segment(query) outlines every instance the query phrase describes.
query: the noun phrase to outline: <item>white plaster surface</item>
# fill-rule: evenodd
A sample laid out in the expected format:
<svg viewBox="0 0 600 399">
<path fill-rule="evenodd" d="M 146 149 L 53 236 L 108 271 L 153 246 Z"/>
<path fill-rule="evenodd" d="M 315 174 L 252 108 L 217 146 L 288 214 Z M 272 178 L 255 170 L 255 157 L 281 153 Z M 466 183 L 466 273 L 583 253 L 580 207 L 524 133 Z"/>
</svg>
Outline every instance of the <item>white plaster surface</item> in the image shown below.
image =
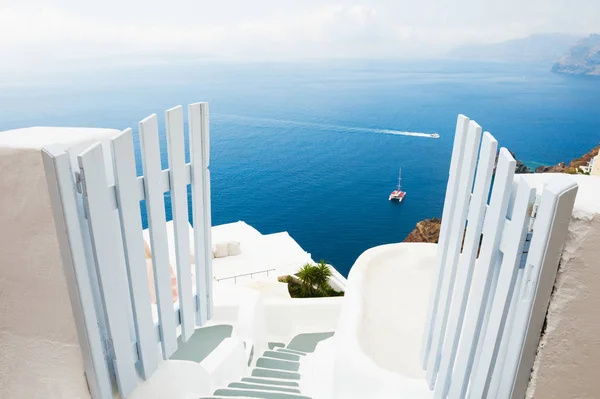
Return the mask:
<svg viewBox="0 0 600 399">
<path fill-rule="evenodd" d="M 335 349 L 336 347 L 335 336 L 318 343 L 314 353 L 308 354 L 301 360 L 299 372 L 302 376 L 299 383 L 301 392 L 305 395 L 315 399 L 329 399 L 334 398 L 334 382 Z"/>
<path fill-rule="evenodd" d="M 595 157 L 594 162 L 594 164 L 590 173 L 591 175 L 600 176 L 600 154 L 599 154 Z"/>
<path fill-rule="evenodd" d="M 114 129 L 50 128 L 37 127 L 0 132 L 0 398 L 89 398 L 89 393 L 84 375 L 84 370 L 54 225 L 40 149 L 44 146 L 55 143 L 64 143 L 70 146 L 84 147 L 97 140 L 106 140 L 119 132 Z"/>
<path fill-rule="evenodd" d="M 256 280 L 258 281 L 244 282 L 243 285 L 247 288 L 258 291 L 266 298 L 280 298 L 282 299 L 291 298 L 289 293 L 288 284 L 277 281 L 263 280 Z"/>
<path fill-rule="evenodd" d="M 256 354 L 259 354 L 268 348 L 268 341 L 265 318 L 265 309 L 261 293 L 253 290 L 249 290 L 240 297 L 241 301 L 239 305 L 239 310 L 237 320 L 234 325 L 233 335 L 246 342 L 249 346 L 254 345 Z"/>
<path fill-rule="evenodd" d="M 305 263 L 315 264 L 309 253 L 303 250 L 297 242 L 286 232 L 282 232 L 264 235 L 251 226 L 242 221 L 211 227 L 214 258 L 212 262 L 214 278 L 225 284 L 233 284 L 251 282 L 259 280 L 277 281 L 277 277 L 297 272 Z M 167 226 L 167 239 L 171 266 L 176 274 L 176 264 L 174 230 L 173 221 L 168 221 Z M 190 242 L 190 262 L 195 264 L 193 229 L 190 224 L 189 232 Z M 343 287 L 345 280 L 337 271 L 330 281 L 337 287 Z M 150 248 L 149 231 L 147 228 L 143 233 L 147 244 Z"/>
<path fill-rule="evenodd" d="M 429 398 L 433 395 L 427 387 L 418 361 L 418 357 L 433 273 L 437 245 L 420 243 L 400 243 L 371 248 L 359 257 L 350 272 L 344 304 L 334 339 L 333 387 L 324 389 L 333 393 L 333 398 L 339 399 L 380 398 Z M 318 350 L 314 355 L 319 356 Z"/>
<path fill-rule="evenodd" d="M 579 187 L 575 203 L 573 214 L 576 219 L 589 218 L 596 214 L 600 213 L 600 176 L 589 176 L 588 175 L 565 175 L 577 183 Z M 516 176 L 516 181 L 521 178 L 526 180 L 534 187 L 538 189 L 538 193 L 556 174 L 547 173 L 543 174 L 521 174 Z"/>
<path fill-rule="evenodd" d="M 234 325 L 234 335 L 257 342 L 288 342 L 297 334 L 313 332 L 330 332 L 335 331 L 345 297 L 339 297 L 295 299 L 271 296 L 239 284 L 225 284 L 215 283 L 213 292 L 214 304 L 214 315 L 210 322 L 212 324 L 229 324 Z M 255 294 L 259 294 L 261 299 L 258 303 L 252 303 Z M 243 333 L 238 333 L 236 326 L 243 326 Z M 261 326 L 260 313 L 262 313 L 265 327 Z M 241 313 L 242 309 L 241 304 L 245 304 L 246 314 Z"/>
<path fill-rule="evenodd" d="M 269 342 L 288 342 L 295 336 L 302 333 L 323 332 L 331 332 L 335 331 L 345 298 L 343 297 L 325 297 L 327 298 L 283 299 L 279 299 L 269 298 L 264 300 L 264 309 L 266 321 L 266 329 Z"/>
<path fill-rule="evenodd" d="M 226 338 L 226 339 L 200 363 L 207 372 L 210 378 L 206 385 L 210 386 L 213 390 L 225 386 L 234 381 L 238 381 L 248 374 L 246 354 L 243 341 L 239 338 L 235 337 Z M 182 383 L 187 383 L 187 381 L 182 381 Z M 208 388 L 204 385 L 203 389 Z M 170 395 L 168 397 L 176 397 Z"/>
<path fill-rule="evenodd" d="M 310 254 L 303 250 L 287 232 L 283 232 L 263 235 L 255 229 L 244 222 L 240 221 L 235 223 L 231 223 L 212 227 L 212 243 L 224 243 L 235 241 L 240 243 L 240 255 L 221 257 L 213 259 L 213 274 L 216 279 L 222 279 L 243 274 L 265 271 L 271 269 L 277 269 L 268 273 L 262 273 L 251 276 L 237 277 L 236 282 L 250 281 L 259 279 L 276 281 L 278 276 L 294 273 L 302 266 L 307 263 L 313 263 Z M 233 279 L 221 280 L 221 283 L 234 283 Z"/>
<path fill-rule="evenodd" d="M 575 398 L 582 399 L 600 398 L 600 380 L 599 376 L 600 364 L 600 176 L 590 176 L 579 175 L 571 177 L 579 183 L 579 189 L 560 266 L 547 316 L 545 331 L 541 339 L 526 398 L 553 399 Z M 542 174 L 523 177 L 539 185 L 546 181 L 551 176 Z"/>
<path fill-rule="evenodd" d="M 419 363 L 421 343 L 431 288 L 437 244 L 400 244 L 372 257 L 364 285 L 362 323 L 359 330 L 359 341 L 364 352 L 380 366 L 390 371 L 414 378 L 420 378 L 424 375 Z"/>
<path fill-rule="evenodd" d="M 189 361 L 177 360 L 168 360 L 160 364 L 159 369 L 146 381 L 141 381 L 138 386 L 128 399 L 163 399 L 167 398 L 180 399 L 197 399 L 204 396 L 210 396 L 214 390 L 211 377 L 207 370 L 199 363 Z"/>
</svg>

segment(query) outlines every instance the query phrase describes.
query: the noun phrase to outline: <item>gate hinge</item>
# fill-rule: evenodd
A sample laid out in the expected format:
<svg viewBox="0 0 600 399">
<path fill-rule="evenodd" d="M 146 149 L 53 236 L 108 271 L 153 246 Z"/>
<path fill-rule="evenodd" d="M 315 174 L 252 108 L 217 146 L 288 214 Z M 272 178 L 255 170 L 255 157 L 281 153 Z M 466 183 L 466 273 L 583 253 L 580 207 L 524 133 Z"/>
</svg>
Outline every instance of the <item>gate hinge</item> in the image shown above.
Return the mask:
<svg viewBox="0 0 600 399">
<path fill-rule="evenodd" d="M 115 357 L 115 353 L 114 346 L 112 339 L 108 338 L 105 341 L 105 355 L 108 359 L 112 361 Z"/>
<path fill-rule="evenodd" d="M 529 225 L 528 230 L 528 235 L 527 240 L 529 241 L 531 238 L 532 232 L 533 232 L 537 214 L 538 210 L 538 205 L 537 203 L 532 205 L 529 213 L 530 215 Z"/>
<path fill-rule="evenodd" d="M 539 205 L 537 203 L 533 205 L 531 213 L 531 218 L 536 218 L 538 210 Z"/>
<path fill-rule="evenodd" d="M 139 343 L 136 342 L 134 345 L 135 354 L 134 352 L 134 354 L 136 358 L 135 360 L 136 362 L 141 361 L 141 356 Z"/>
<path fill-rule="evenodd" d="M 111 375 L 111 379 L 117 379 L 116 366 L 116 359 L 113 341 L 107 337 L 103 342 L 104 357 L 108 366 L 109 374 Z"/>
<path fill-rule="evenodd" d="M 75 180 L 76 184 L 77 192 L 84 195 L 85 196 L 87 196 L 87 191 L 85 185 L 85 179 L 83 171 L 79 170 L 81 171 L 76 171 L 74 172 L 75 176 Z"/>
</svg>

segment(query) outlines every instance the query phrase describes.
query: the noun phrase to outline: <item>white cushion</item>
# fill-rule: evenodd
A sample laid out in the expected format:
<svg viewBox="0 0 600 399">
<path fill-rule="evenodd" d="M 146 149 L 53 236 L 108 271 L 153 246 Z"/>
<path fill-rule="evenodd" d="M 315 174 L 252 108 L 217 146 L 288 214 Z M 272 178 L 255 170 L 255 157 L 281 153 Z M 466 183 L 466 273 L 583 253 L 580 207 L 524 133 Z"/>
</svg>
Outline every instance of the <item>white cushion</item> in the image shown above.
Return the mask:
<svg viewBox="0 0 600 399">
<path fill-rule="evenodd" d="M 228 255 L 230 256 L 237 255 L 241 254 L 241 246 L 239 241 L 232 241 L 228 242 Z"/>
<path fill-rule="evenodd" d="M 220 258 L 228 256 L 228 244 L 226 243 L 216 243 L 213 250 L 215 259 L 216 258 Z"/>
</svg>

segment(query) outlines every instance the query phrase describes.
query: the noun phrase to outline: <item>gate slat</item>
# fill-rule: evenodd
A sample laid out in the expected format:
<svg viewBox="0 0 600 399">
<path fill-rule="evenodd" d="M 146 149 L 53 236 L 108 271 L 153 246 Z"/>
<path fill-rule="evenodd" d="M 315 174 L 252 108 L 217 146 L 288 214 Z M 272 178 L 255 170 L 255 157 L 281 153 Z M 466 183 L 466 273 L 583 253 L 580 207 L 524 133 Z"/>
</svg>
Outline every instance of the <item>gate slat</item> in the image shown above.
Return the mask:
<svg viewBox="0 0 600 399">
<path fill-rule="evenodd" d="M 175 252 L 177 267 L 178 296 L 180 308 L 182 338 L 183 342 L 187 342 L 194 332 L 195 327 L 194 318 L 194 306 L 192 290 L 189 231 L 186 172 L 183 109 L 181 105 L 165 111 L 167 136 L 172 210 L 174 229 Z"/>
<path fill-rule="evenodd" d="M 487 306 L 487 297 L 498 256 L 501 234 L 509 203 L 516 162 L 507 149 L 501 148 L 498 158 L 495 178 L 492 190 L 490 204 L 486 212 L 483 229 L 483 239 L 473 275 L 471 290 L 464 321 L 461 338 L 463 344 L 459 346 L 451 379 L 449 397 L 454 398 L 464 398 L 467 388 L 479 337 L 483 318 Z"/>
<path fill-rule="evenodd" d="M 559 176 L 551 181 L 542 192 L 536 218 L 533 226 L 534 230 L 528 254 L 520 291 L 517 298 L 518 302 L 514 319 L 514 325 L 504 365 L 503 379 L 498 391 L 498 398 L 524 397 L 536 353 L 558 266 L 561 252 L 564 244 L 573 207 L 578 189 L 576 183 L 564 176 Z"/>
<path fill-rule="evenodd" d="M 513 291 L 522 253 L 521 250 L 525 240 L 529 222 L 529 214 L 535 198 L 535 191 L 525 180 L 521 180 L 518 188 L 515 206 L 509 227 L 511 232 L 503 257 L 496 290 L 493 300 L 489 320 L 478 366 L 475 371 L 470 392 L 470 398 L 486 398 L 494 365 L 501 341 L 501 336 L 506 320 Z"/>
<path fill-rule="evenodd" d="M 434 323 L 438 311 L 439 299 L 439 294 L 446 262 L 448 235 L 453 219 L 453 214 L 455 207 L 459 170 L 461 166 L 465 149 L 469 119 L 463 115 L 458 115 L 455 134 L 445 198 L 439 238 L 438 251 L 436 257 L 435 275 L 429 301 L 425 327 L 423 335 L 420 357 L 422 368 L 426 368 L 429 356 L 433 334 Z"/>
<path fill-rule="evenodd" d="M 447 251 L 439 297 L 438 309 L 433 326 L 433 334 L 426 375 L 430 389 L 434 388 L 441 357 L 442 348 L 448 320 L 449 308 L 451 303 L 457 269 L 470 199 L 481 136 L 481 128 L 475 121 L 470 121 L 468 126 L 466 143 L 457 183 L 456 201 L 447 244 Z"/>
<path fill-rule="evenodd" d="M 202 137 L 208 133 L 208 107 L 206 103 L 195 103 L 188 106 L 188 118 L 190 149 L 190 156 L 192 175 L 192 187 L 194 243 L 197 303 L 197 325 L 202 326 L 208 319 L 210 314 L 211 300 L 210 293 L 212 289 L 212 279 L 208 282 L 210 263 L 206 263 L 208 256 L 212 256 L 212 248 L 207 246 L 208 239 L 205 225 L 207 221 L 204 202 L 206 198 L 204 180 L 204 170 L 207 163 L 205 151 L 203 148 Z"/>
<path fill-rule="evenodd" d="M 204 185 L 205 189 L 204 192 L 205 198 L 204 196 L 205 232 L 206 247 L 212 249 L 212 235 L 211 228 L 212 224 L 211 211 L 211 196 L 210 175 L 210 171 L 207 167 L 204 172 Z M 207 288 L 207 304 L 208 308 L 207 312 L 208 318 L 211 318 L 213 314 L 213 282 L 212 259 L 213 259 L 212 250 L 205 251 L 206 272 Z"/>
<path fill-rule="evenodd" d="M 85 184 L 84 196 L 87 196 L 87 212 L 94 258 L 99 279 L 101 299 L 106 310 L 107 327 L 114 351 L 119 357 L 113 356 L 113 363 L 120 395 L 124 398 L 133 391 L 137 384 L 137 375 L 129 332 L 128 313 L 123 310 L 123 304 L 130 300 L 119 267 L 121 263 L 115 248 L 122 244 L 117 241 L 119 228 L 117 224 L 116 216 L 110 202 L 104 157 L 101 144 L 97 143 L 78 156 L 78 161 Z"/>
<path fill-rule="evenodd" d="M 502 335 L 500 347 L 493 369 L 488 395 L 492 397 L 498 398 L 498 394 L 501 386 L 505 378 L 512 378 L 512 373 L 517 369 L 507 370 L 505 366 L 507 357 L 510 351 L 513 340 L 513 330 L 520 330 L 522 326 L 518 325 L 519 321 L 516 317 L 519 311 L 519 299 L 524 277 L 527 257 L 526 255 L 528 251 L 530 242 L 526 240 L 521 250 L 522 254 L 513 291 L 510 302 L 508 314 Z M 529 218 L 528 236 L 531 229 L 533 219 Z M 516 344 L 521 346 L 521 343 Z"/>
<path fill-rule="evenodd" d="M 201 139 L 203 154 L 203 187 L 204 225 L 206 246 L 209 250 L 205 251 L 207 291 L 207 317 L 211 319 L 213 312 L 213 294 L 212 245 L 212 230 L 211 197 L 210 174 L 209 166 L 210 164 L 210 149 L 209 114 L 208 103 L 204 103 L 201 107 L 203 111 L 203 126 Z"/>
<path fill-rule="evenodd" d="M 504 377 L 503 376 L 505 369 L 505 363 L 509 348 L 513 329 L 520 329 L 515 323 L 515 317 L 517 313 L 517 309 L 519 304 L 518 298 L 523 280 L 523 269 L 519 267 L 514 288 L 509 305 L 509 308 L 501 339 L 500 348 L 494 364 L 490 385 L 487 396 L 497 398 L 498 392 Z"/>
<path fill-rule="evenodd" d="M 171 278 L 171 270 L 167 242 L 166 218 L 165 213 L 159 141 L 158 125 L 156 113 L 139 122 L 139 130 L 144 178 L 149 231 L 158 313 L 163 358 L 168 359 L 177 349 L 176 327 Z"/>
<path fill-rule="evenodd" d="M 116 194 L 119 204 L 118 209 L 121 222 L 121 226 L 129 284 L 133 308 L 133 312 L 142 376 L 146 380 L 158 368 L 157 348 L 151 304 L 148 278 L 146 268 L 146 260 L 144 254 L 144 247 L 135 161 L 135 156 L 132 133 L 131 129 L 126 129 L 119 135 L 111 140 L 114 168 Z"/>
<path fill-rule="evenodd" d="M 88 268 L 89 253 L 86 249 L 87 245 L 83 235 L 86 222 L 83 216 L 83 209 L 76 192 L 69 153 L 62 145 L 55 144 L 44 148 L 42 153 L 59 245 L 62 258 L 79 340 L 81 347 L 86 376 L 91 393 L 95 399 L 113 399 L 112 384 L 108 366 L 105 359 L 100 318 L 101 313 L 96 310 L 92 288 L 92 277 Z"/>
<path fill-rule="evenodd" d="M 438 377 L 435 388 L 435 398 L 445 398 L 449 389 L 450 379 L 458 346 L 473 273 L 474 266 L 478 250 L 492 177 L 497 150 L 497 142 L 490 133 L 485 132 L 483 137 L 472 198 L 470 202 L 468 217 L 468 224 L 464 242 L 463 252 L 460 261 L 455 287 L 456 295 L 451 305 L 447 335 Z"/>
<path fill-rule="evenodd" d="M 493 298 L 494 298 L 500 271 L 500 265 L 499 264 L 494 269 L 489 290 L 486 301 L 487 305 L 483 319 L 482 326 L 479 334 L 479 338 L 473 364 L 473 370 L 477 369 L 483 346 L 483 341 L 487 333 L 488 323 L 491 311 Z M 518 189 L 518 182 L 513 181 L 510 198 L 508 205 L 506 218 L 504 222 L 504 228 L 501 230 L 502 232 L 499 249 L 501 253 L 505 252 L 507 243 L 509 242 L 510 230 L 508 226 L 512 217 Z"/>
</svg>

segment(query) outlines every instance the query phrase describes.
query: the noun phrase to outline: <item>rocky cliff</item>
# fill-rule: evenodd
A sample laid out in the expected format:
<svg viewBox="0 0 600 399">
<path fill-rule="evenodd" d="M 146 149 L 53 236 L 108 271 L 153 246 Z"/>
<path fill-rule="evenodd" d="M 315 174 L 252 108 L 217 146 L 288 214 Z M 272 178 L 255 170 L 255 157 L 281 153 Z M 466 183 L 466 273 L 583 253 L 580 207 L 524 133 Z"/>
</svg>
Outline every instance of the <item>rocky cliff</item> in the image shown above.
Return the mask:
<svg viewBox="0 0 600 399">
<path fill-rule="evenodd" d="M 563 162 L 556 165 L 550 166 L 541 166 L 535 169 L 535 173 L 569 173 L 574 174 L 579 172 L 579 166 L 586 166 L 592 158 L 599 154 L 600 149 L 600 145 L 598 145 L 589 152 L 580 157 L 575 159 L 571 161 L 568 165 Z"/>
<path fill-rule="evenodd" d="M 516 161 L 516 166 L 515 173 L 519 174 L 532 173 L 533 173 L 528 167 L 519 160 L 515 156 L 514 152 L 510 151 L 511 154 Z M 496 162 L 496 166 L 498 161 L 498 156 L 497 154 L 495 164 Z M 494 174 L 495 172 L 495 167 L 494 169 Z"/>
<path fill-rule="evenodd" d="M 441 224 L 441 219 L 436 218 L 432 218 L 417 223 L 416 227 L 406 238 L 403 242 L 417 242 L 438 243 Z M 577 173 L 580 166 L 585 166 L 594 157 L 600 152 L 600 144 L 589 152 L 579 158 L 574 159 L 567 165 L 563 162 L 553 166 L 543 166 L 536 168 L 535 173 Z M 516 173 L 531 173 L 531 171 L 523 164 L 517 160 Z"/>
<path fill-rule="evenodd" d="M 417 223 L 416 227 L 406 238 L 403 242 L 416 242 L 437 243 L 439 238 L 441 222 L 441 220 L 436 218 L 432 218 Z"/>
<path fill-rule="evenodd" d="M 600 34 L 593 34 L 588 37 L 580 40 L 551 68 L 553 72 L 576 75 L 593 75 L 600 76 Z"/>
<path fill-rule="evenodd" d="M 435 218 L 419 221 L 415 228 L 406 238 L 403 242 L 416 242 L 437 243 L 439 238 L 441 223 L 441 219 Z M 533 173 L 523 163 L 517 160 L 516 173 Z M 511 152 L 511 153 L 516 160 L 515 154 Z M 497 164 L 498 157 L 496 157 L 496 162 Z"/>
</svg>

